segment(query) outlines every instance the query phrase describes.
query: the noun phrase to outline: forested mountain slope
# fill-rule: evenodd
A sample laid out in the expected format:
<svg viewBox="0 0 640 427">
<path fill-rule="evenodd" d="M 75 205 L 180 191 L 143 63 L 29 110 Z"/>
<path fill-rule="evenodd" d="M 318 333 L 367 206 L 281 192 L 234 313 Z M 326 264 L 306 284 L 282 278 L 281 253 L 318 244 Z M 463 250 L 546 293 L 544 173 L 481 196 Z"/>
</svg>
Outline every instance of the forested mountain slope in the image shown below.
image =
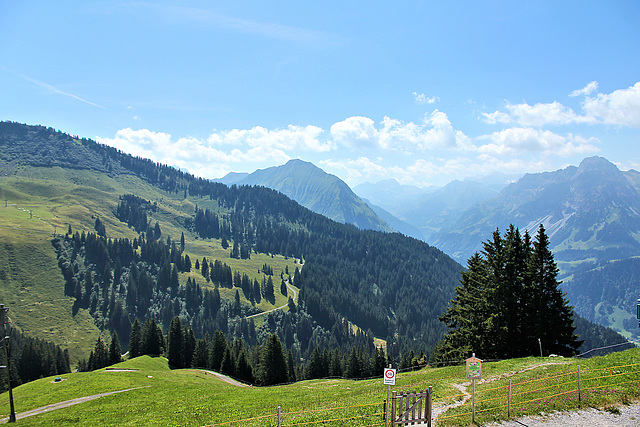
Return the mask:
<svg viewBox="0 0 640 427">
<path fill-rule="evenodd" d="M 277 261 L 280 265 L 272 279 L 277 290 L 286 270 L 299 291 L 298 311 L 274 312 L 258 329 L 264 333 L 277 332 L 287 347 L 296 349 L 298 357 L 307 357 L 314 347 L 334 348 L 364 342 L 343 327 L 345 319 L 370 334 L 386 340 L 390 355 L 395 358 L 410 350 L 429 352 L 444 330 L 437 318 L 449 301 L 458 282 L 461 266 L 435 247 L 397 234 L 359 230 L 352 226 L 334 222 L 303 207 L 278 192 L 263 187 L 231 186 L 211 182 L 146 159 L 133 157 L 90 140 L 75 138 L 50 128 L 4 122 L 0 124 L 0 189 L 8 205 L 28 202 L 38 206 L 47 222 L 49 234 L 55 226 L 60 237 L 46 243 L 50 252 L 57 251 L 59 270 L 46 273 L 57 278 L 59 296 L 75 303 L 72 315 L 90 314 L 99 328 L 120 330 L 122 337 L 135 317 L 152 316 L 164 324 L 175 314 L 201 325 L 200 333 L 217 329 L 249 339 L 248 322 L 238 322 L 244 315 L 279 305 L 256 301 L 256 294 L 243 285 L 244 274 L 252 285 L 268 280 L 262 266 Z M 207 267 L 226 264 L 239 281 L 215 282 L 194 265 L 204 257 Z M 128 213 L 132 210 L 146 214 L 146 227 Z M 293 258 L 304 261 L 304 268 L 294 276 Z M 121 208 L 126 198 L 139 201 L 137 207 Z M 36 193 L 13 191 L 20 187 L 37 188 Z M 16 245 L 12 232 L 7 232 L 8 245 Z M 28 310 L 16 301 L 16 312 Z M 0 291 L 7 285 L 0 274 Z M 3 216 L 3 226 L 11 225 L 7 216 Z M 186 256 L 193 266 L 188 270 Z M 214 304 L 207 308 L 207 298 Z"/>
</svg>

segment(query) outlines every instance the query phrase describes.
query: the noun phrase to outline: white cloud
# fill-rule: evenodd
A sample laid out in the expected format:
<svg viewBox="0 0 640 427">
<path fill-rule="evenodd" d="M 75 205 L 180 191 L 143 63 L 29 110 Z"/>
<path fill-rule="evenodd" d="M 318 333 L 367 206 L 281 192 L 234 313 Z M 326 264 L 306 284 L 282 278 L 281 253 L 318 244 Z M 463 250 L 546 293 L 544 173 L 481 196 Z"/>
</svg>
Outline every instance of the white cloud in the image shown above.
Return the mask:
<svg viewBox="0 0 640 427">
<path fill-rule="evenodd" d="M 592 118 L 578 115 L 571 109 L 556 101 L 549 103 L 538 103 L 532 106 L 526 103 L 513 105 L 509 104 L 507 106 L 510 116 L 514 118 L 515 122 L 522 126 L 528 126 L 541 127 L 547 125 L 564 125 L 574 123 L 586 123 L 593 122 Z"/>
<path fill-rule="evenodd" d="M 562 136 L 547 130 L 528 128 L 515 127 L 496 132 L 490 135 L 483 136 L 478 138 L 479 141 L 488 140 L 489 143 L 479 146 L 477 150 L 481 153 L 500 156 L 504 155 L 509 156 L 521 154 L 525 152 L 535 152 L 543 154 L 566 156 L 581 154 L 593 153 L 600 150 L 596 145 L 599 141 L 595 138 L 586 139 L 582 137 L 570 134 L 567 136 Z"/>
<path fill-rule="evenodd" d="M 413 92 L 412 94 L 414 97 L 416 103 L 419 104 L 433 104 L 439 101 L 439 97 L 435 96 L 429 97 L 422 93 Z"/>
<path fill-rule="evenodd" d="M 367 157 L 360 157 L 356 159 L 323 160 L 319 163 L 324 169 L 342 177 L 349 185 L 354 186 L 362 182 L 375 182 L 392 177 L 402 184 L 423 187 L 431 186 L 435 183 L 439 185 L 443 185 L 452 180 L 462 178 L 472 173 L 485 175 L 496 170 L 494 169 L 485 170 L 483 163 L 474 163 L 470 158 L 438 159 L 431 161 L 420 158 L 416 159 L 405 166 L 393 164 L 386 158 L 379 158 L 371 159 Z"/>
<path fill-rule="evenodd" d="M 372 119 L 366 117 L 354 116 L 332 125 L 330 129 L 331 136 L 333 137 L 334 141 L 341 144 L 352 148 L 363 147 L 370 147 L 378 145 L 379 134 Z"/>
<path fill-rule="evenodd" d="M 482 120 L 488 124 L 495 124 L 499 123 L 506 124 L 515 123 L 521 126 L 525 126 L 542 127 L 546 125 L 564 125 L 574 123 L 590 123 L 594 121 L 593 118 L 578 115 L 571 109 L 556 101 L 549 103 L 537 103 L 531 106 L 527 103 L 515 104 L 506 103 L 506 107 L 508 113 L 497 111 L 493 113 L 482 113 Z"/>
<path fill-rule="evenodd" d="M 598 93 L 594 96 L 588 96 L 598 89 L 598 83 L 594 81 L 588 84 L 585 88 L 572 92 L 570 96 L 586 95 L 582 105 L 582 112 L 579 113 L 557 101 L 549 103 L 538 103 L 530 106 L 528 103 L 514 104 L 507 103 L 505 107 L 508 112 L 498 111 L 491 113 L 482 113 L 480 119 L 488 124 L 515 124 L 525 127 L 543 127 L 549 125 L 589 124 L 601 124 L 634 127 L 640 127 L 640 82 L 626 89 L 617 90 L 609 94 Z"/>
<path fill-rule="evenodd" d="M 435 110 L 430 114 L 426 115 L 422 123 L 405 122 L 385 116 L 377 128 L 374 121 L 366 117 L 350 117 L 341 122 L 335 123 L 331 128 L 331 135 L 337 144 L 353 148 L 359 147 L 391 150 L 409 153 L 437 149 L 470 149 L 471 145 L 468 138 L 463 132 L 454 130 L 452 124 L 445 113 Z"/>
<path fill-rule="evenodd" d="M 482 117 L 481 120 L 488 124 L 507 123 L 511 123 L 514 121 L 509 114 L 500 111 L 496 111 L 493 113 L 482 113 Z"/>
<path fill-rule="evenodd" d="M 593 81 L 589 83 L 584 88 L 577 90 L 575 90 L 568 95 L 571 97 L 576 97 L 582 95 L 589 95 L 598 89 L 598 85 L 597 81 Z"/>
<path fill-rule="evenodd" d="M 235 129 L 211 134 L 207 140 L 211 145 L 246 145 L 250 147 L 256 147 L 269 148 L 277 150 L 292 150 L 296 149 L 313 151 L 314 152 L 322 152 L 332 150 L 333 144 L 329 141 L 321 141 L 320 136 L 324 131 L 319 127 L 311 125 L 304 127 L 290 125 L 285 129 L 270 130 L 260 126 L 254 127 L 248 130 L 243 130 Z"/>
<path fill-rule="evenodd" d="M 635 127 L 640 127 L 640 81 L 626 89 L 617 90 L 609 94 L 598 94 L 594 97 L 587 97 L 583 104 L 583 108 L 586 114 L 599 122 L 604 124 Z"/>
<path fill-rule="evenodd" d="M 389 176 L 387 168 L 376 162 L 382 162 L 382 159 L 371 160 L 367 157 L 359 157 L 355 159 L 342 158 L 337 160 L 328 159 L 318 162 L 325 170 L 333 172 L 342 177 L 343 180 L 351 185 L 356 182 L 365 181 L 376 181 Z"/>
</svg>

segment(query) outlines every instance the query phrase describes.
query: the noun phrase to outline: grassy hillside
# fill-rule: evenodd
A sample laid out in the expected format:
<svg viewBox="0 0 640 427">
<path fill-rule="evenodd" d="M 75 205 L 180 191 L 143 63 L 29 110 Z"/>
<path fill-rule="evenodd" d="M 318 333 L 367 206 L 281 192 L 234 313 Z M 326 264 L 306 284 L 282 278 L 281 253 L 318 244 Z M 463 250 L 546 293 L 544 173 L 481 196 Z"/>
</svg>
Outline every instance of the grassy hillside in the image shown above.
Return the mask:
<svg viewBox="0 0 640 427">
<path fill-rule="evenodd" d="M 257 273 L 266 262 L 274 269 L 274 284 L 279 289 L 279 274 L 287 269 L 292 275 L 298 265 L 294 259 L 255 253 L 250 260 L 238 260 L 229 257 L 229 251 L 221 248 L 219 239 L 200 239 L 183 228 L 183 222 L 195 209 L 195 202 L 204 207 L 218 205 L 206 199 L 188 200 L 162 191 L 131 175 L 112 177 L 93 171 L 38 167 L 22 167 L 16 176 L 0 178 L 0 302 L 10 308 L 9 317 L 26 335 L 46 339 L 69 349 L 72 362 L 87 356 L 100 332 L 85 309 L 80 309 L 74 316 L 72 308 L 75 299 L 64 295 L 64 280 L 56 261 L 56 254 L 51 244 L 52 233 L 65 234 L 70 224 L 73 231 L 93 231 L 96 216 L 104 223 L 109 237 L 133 239 L 137 234 L 114 216 L 120 195 L 133 192 L 149 200 L 158 202 L 159 210 L 150 216 L 150 220 L 159 222 L 165 239 L 168 235 L 173 241 L 179 241 L 181 233 L 185 232 L 186 252 L 193 261 L 205 257 L 209 260 L 221 259 L 234 270 L 261 281 L 262 275 Z M 265 311 L 286 304 L 288 298 L 276 292 L 275 306 L 264 299 L 257 307 Z M 189 275 L 204 287 L 208 286 L 198 269 L 181 275 L 180 282 L 185 284 Z M 221 289 L 221 297 L 234 299 L 235 289 Z M 241 292 L 241 301 L 247 302 Z"/>
<path fill-rule="evenodd" d="M 48 377 L 19 387 L 14 392 L 17 413 L 75 398 L 119 390 L 134 389 L 54 411 L 18 420 L 22 425 L 74 424 L 79 425 L 212 425 L 275 426 L 278 405 L 282 407 L 282 426 L 335 419 L 322 425 L 349 426 L 382 425 L 383 402 L 387 391 L 380 378 L 358 381 L 334 379 L 306 381 L 289 385 L 261 388 L 232 386 L 201 370 L 169 370 L 166 359 L 143 356 L 115 366 L 132 371 L 115 372 L 103 369 L 95 372 L 66 374 L 60 383 Z M 517 359 L 483 364 L 483 380 L 476 384 L 476 420 L 482 424 L 492 420 L 506 418 L 506 386 L 510 378 L 513 384 L 512 415 L 517 416 L 592 406 L 613 411 L 615 405 L 626 404 L 640 399 L 640 350 L 636 349 L 587 360 L 536 358 Z M 433 386 L 434 408 L 440 408 L 465 401 L 463 405 L 439 412 L 437 425 L 470 425 L 470 385 L 465 378 L 464 365 L 442 368 L 426 368 L 419 371 L 398 374 L 395 390 L 418 390 Z M 582 384 L 582 403 L 577 402 L 577 364 L 581 366 Z M 8 414 L 8 396 L 5 392 L 0 398 L 0 410 Z"/>
</svg>

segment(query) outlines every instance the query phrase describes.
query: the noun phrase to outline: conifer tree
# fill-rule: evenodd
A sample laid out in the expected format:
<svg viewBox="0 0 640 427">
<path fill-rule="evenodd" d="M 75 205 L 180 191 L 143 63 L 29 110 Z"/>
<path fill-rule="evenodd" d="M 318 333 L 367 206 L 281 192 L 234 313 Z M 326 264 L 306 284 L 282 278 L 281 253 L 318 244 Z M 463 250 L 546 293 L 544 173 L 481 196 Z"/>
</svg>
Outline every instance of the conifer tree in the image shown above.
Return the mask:
<svg viewBox="0 0 640 427">
<path fill-rule="evenodd" d="M 208 365 L 209 354 L 208 349 L 209 344 L 205 338 L 203 338 L 196 341 L 196 343 L 192 360 L 191 367 L 196 368 L 206 368 Z"/>
<path fill-rule="evenodd" d="M 129 358 L 134 358 L 142 355 L 142 332 L 140 324 L 137 318 L 136 318 L 131 328 L 130 336 L 129 341 Z"/>
<path fill-rule="evenodd" d="M 180 319 L 176 316 L 171 321 L 168 335 L 167 352 L 169 365 L 176 368 L 183 368 L 184 366 L 183 360 L 184 346 L 182 325 Z"/>
<path fill-rule="evenodd" d="M 150 319 L 146 319 L 142 329 L 142 354 L 155 355 L 160 355 L 163 353 L 164 343 L 164 337 L 160 328 L 157 324 L 154 319 Z"/>
<path fill-rule="evenodd" d="M 547 349 L 548 354 L 570 355 L 574 354 L 582 344 L 575 332 L 573 307 L 569 306 L 569 302 L 559 286 L 561 282 L 557 280 L 558 269 L 549 246 L 549 239 L 542 224 L 533 244 L 533 250 L 528 265 L 533 287 L 536 287 L 538 298 L 538 314 L 542 313 L 537 324 L 538 337 L 543 347 Z"/>
<path fill-rule="evenodd" d="M 558 269 L 549 246 L 549 239 L 541 224 L 533 244 L 527 232 L 523 236 L 512 224 L 503 238 L 497 229 L 489 241 L 485 242 L 482 254 L 475 253 L 468 261 L 468 270 L 462 273 L 461 285 L 456 288 L 456 294 L 450 305 L 440 318 L 450 330 L 437 345 L 432 356 L 432 361 L 443 361 L 462 360 L 474 352 L 485 358 L 505 358 L 538 355 L 538 337 L 548 352 L 568 356 L 574 354 L 582 343 L 574 332 L 574 312 L 561 290 L 557 279 Z"/>
<path fill-rule="evenodd" d="M 121 352 L 122 354 L 121 346 L 118 335 L 116 331 L 114 331 L 111 336 L 111 341 L 109 347 L 109 365 L 111 365 L 122 362 L 122 357 Z"/>
<path fill-rule="evenodd" d="M 217 330 L 212 338 L 210 354 L 209 367 L 216 371 L 220 371 L 221 364 L 224 353 L 226 346 L 226 340 L 223 332 Z"/>
<path fill-rule="evenodd" d="M 271 334 L 267 339 L 262 349 L 260 369 L 261 367 L 260 378 L 263 385 L 271 385 L 287 383 L 288 381 L 287 363 L 284 354 L 281 342 L 277 334 Z"/>
</svg>

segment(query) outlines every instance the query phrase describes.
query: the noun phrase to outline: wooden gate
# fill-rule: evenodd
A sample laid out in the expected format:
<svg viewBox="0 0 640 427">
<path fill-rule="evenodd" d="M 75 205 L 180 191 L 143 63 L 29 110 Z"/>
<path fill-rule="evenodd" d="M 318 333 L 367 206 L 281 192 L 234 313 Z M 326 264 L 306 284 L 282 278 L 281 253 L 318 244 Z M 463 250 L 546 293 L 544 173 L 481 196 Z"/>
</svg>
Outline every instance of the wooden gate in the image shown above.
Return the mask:
<svg viewBox="0 0 640 427">
<path fill-rule="evenodd" d="M 423 425 L 428 427 L 432 426 L 431 418 L 432 410 L 432 387 L 429 387 L 427 391 L 409 392 L 399 394 L 395 391 L 393 391 L 391 402 L 391 414 L 390 421 L 392 426 Z"/>
</svg>

